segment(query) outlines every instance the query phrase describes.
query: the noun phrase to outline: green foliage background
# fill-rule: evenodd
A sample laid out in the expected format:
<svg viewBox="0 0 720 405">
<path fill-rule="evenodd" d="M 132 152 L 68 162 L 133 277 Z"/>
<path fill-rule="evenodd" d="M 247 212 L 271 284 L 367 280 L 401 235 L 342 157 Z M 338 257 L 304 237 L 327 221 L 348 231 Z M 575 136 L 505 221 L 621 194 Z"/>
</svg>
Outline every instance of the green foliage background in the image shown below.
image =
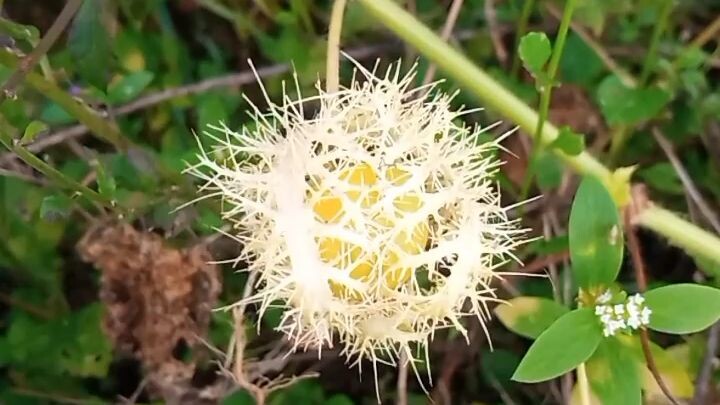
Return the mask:
<svg viewBox="0 0 720 405">
<path fill-rule="evenodd" d="M 216 201 L 205 201 L 178 212 L 173 209 L 196 197 L 194 180 L 179 174 L 198 152 L 194 134 L 222 120 L 232 129 L 248 123 L 248 98 L 262 107 L 264 100 L 246 61 L 252 59 L 271 98 L 279 100 L 291 69 L 296 70 L 302 94 L 311 95 L 318 79 L 324 77 L 329 1 L 282 0 L 86 0 L 65 33 L 32 73 L 58 85 L 61 98 L 26 81 L 0 105 L 0 128 L 67 177 L 98 191 L 97 201 L 71 193 L 14 158 L 9 150 L 0 153 L 0 404 L 111 403 L 132 395 L 143 379 L 137 362 L 115 352 L 99 327 L 103 309 L 97 297 L 99 271 L 78 258 L 74 246 L 94 218 L 117 216 L 163 234 L 172 245 L 183 246 L 215 233 L 213 229 L 222 225 Z M 720 189 L 720 98 L 718 72 L 720 65 L 717 34 L 699 48 L 688 44 L 720 15 L 720 3 L 697 0 L 677 3 L 658 42 L 657 57 L 649 63 L 645 60 L 651 35 L 661 15 L 663 0 L 579 0 L 573 20 L 592 40 L 570 32 L 555 79 L 587 97 L 589 110 L 553 102 L 550 110 L 571 109 L 564 118 L 596 114 L 603 124 L 589 129 L 569 128 L 553 147 L 572 154 L 594 146 L 604 162 L 638 166 L 634 179 L 646 184 L 652 198 L 695 219 L 678 174 L 650 134 L 653 127 L 669 138 L 690 177 L 717 213 Z M 495 351 L 479 338 L 466 347 L 462 337 L 440 332 L 433 343 L 433 376 L 452 393 L 453 403 L 542 403 L 546 386 L 527 386 L 510 380 L 531 341 L 511 333 L 499 322 L 489 324 Z M 562 8 L 564 2 L 539 2 L 533 10 L 529 31 L 546 32 L 518 43 L 530 70 L 511 75 L 510 61 L 499 61 L 490 35 L 494 29 L 513 58 L 523 0 L 493 1 L 497 27 L 489 27 L 486 0 L 466 0 L 459 17 L 456 46 L 531 106 L 539 102 L 534 80 L 547 62 L 558 21 L 549 10 Z M 346 370 L 340 359 L 325 362 L 305 361 L 292 366 L 294 372 L 318 366 L 320 378 L 306 379 L 272 394 L 271 404 L 330 404 L 375 403 L 374 389 L 368 372 L 359 383 L 357 370 Z M 395 38 L 357 2 L 351 1 L 343 21 L 343 47 L 368 67 L 379 57 L 384 65 L 404 57 L 408 66 L 418 57 L 420 84 L 428 62 Z M 4 0 L 0 36 L 6 47 L 0 65 L 0 83 L 14 72 L 13 53 L 30 51 L 55 19 L 63 3 L 49 0 Z M 658 285 L 701 280 L 714 285 L 720 272 L 720 265 L 696 261 L 655 236 L 643 234 L 650 277 Z M 563 225 L 568 225 L 570 194 L 559 192 L 566 171 L 554 156 L 542 152 L 533 164 L 537 189 L 559 201 L 555 211 Z M 677 365 L 694 378 L 703 359 L 706 335 L 700 334 L 681 339 L 658 337 L 657 344 L 681 354 Z M 36 145 L 78 124 L 83 112 L 110 123 L 128 146 L 126 153 L 114 148 L 111 131 L 94 128 L 40 149 Z M 568 251 L 568 239 L 565 231 L 526 246 L 519 256 L 527 261 Z M 415 0 L 413 14 L 437 31 L 445 21 L 448 1 Z M 511 280 L 518 294 L 559 299 L 547 279 Z M 230 316 L 215 313 L 210 334 L 212 346 L 226 348 L 231 332 Z M 245 278 L 226 267 L 221 304 L 227 304 L 241 295 Z M 612 157 L 605 147 L 591 145 L 619 128 L 628 133 L 626 145 Z M 396 377 L 392 368 L 380 368 L 380 383 L 384 401 L 394 402 Z M 522 192 L 505 170 L 497 176 L 510 201 Z M 500 118 L 489 110 L 468 115 L 470 122 L 486 125 Z M 410 403 L 427 403 L 427 397 L 410 377 Z M 254 403 L 245 392 L 236 392 L 222 402 L 229 405 Z M 617 281 L 630 290 L 635 287 L 632 272 L 624 266 Z M 542 210 L 527 215 L 526 225 L 541 231 Z M 465 364 L 446 379 L 441 378 L 454 356 Z M 646 64 L 650 74 L 637 86 L 628 85 L 625 76 L 642 77 Z M 454 102 L 475 107 L 478 101 L 463 92 Z M 62 97 L 80 102 L 80 113 L 67 110 Z M 202 87 L 210 80 L 232 74 L 222 85 Z M 260 344 L 279 337 L 262 333 L 253 336 Z M 440 85 L 451 92 L 458 86 L 450 79 Z M 560 263 L 558 279 L 573 271 Z M 342 75 L 349 79 L 351 65 L 344 61 Z M 619 66 L 609 70 L 605 53 Z M 161 102 L 148 102 L 148 98 L 164 94 Z M 716 388 L 720 379 L 716 370 L 711 383 Z M 569 282 L 566 288 L 575 292 L 578 286 Z M 114 201 L 103 209 L 97 202 Z M 138 401 L 151 401 L 143 393 Z M 212 360 L 204 365 L 213 372 Z M 265 320 L 268 331 L 274 321 Z"/>
</svg>

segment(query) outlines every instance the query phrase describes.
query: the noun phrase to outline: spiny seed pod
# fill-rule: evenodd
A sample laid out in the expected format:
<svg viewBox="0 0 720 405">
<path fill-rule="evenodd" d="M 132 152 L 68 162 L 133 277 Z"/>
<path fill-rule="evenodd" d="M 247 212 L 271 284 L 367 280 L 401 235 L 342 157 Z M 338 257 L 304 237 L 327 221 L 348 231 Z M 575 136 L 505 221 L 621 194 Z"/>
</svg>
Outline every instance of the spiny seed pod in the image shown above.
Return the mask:
<svg viewBox="0 0 720 405">
<path fill-rule="evenodd" d="M 395 365 L 402 352 L 414 360 L 415 347 L 421 353 L 437 329 L 452 327 L 465 334 L 460 318 L 473 314 L 483 322 L 489 318 L 487 303 L 496 299 L 489 282 L 500 274 L 496 269 L 512 257 L 512 249 L 522 242 L 523 231 L 508 218 L 492 176 L 500 164 L 492 155 L 499 143 L 479 143 L 481 130 L 464 126 L 458 119 L 464 112 L 450 110 L 451 96 L 440 94 L 428 96 L 433 86 L 411 90 L 415 70 L 401 77 L 399 63 L 381 78 L 357 65 L 363 80 L 354 77 L 349 87 L 294 102 L 285 97 L 282 105 L 271 104 L 266 114 L 253 105 L 253 126 L 236 133 L 223 125 L 211 128 L 222 136 L 207 133 L 220 144 L 214 154 L 200 153 L 200 163 L 188 170 L 206 182 L 203 188 L 224 199 L 224 218 L 233 224 L 232 234 L 245 245 L 242 259 L 250 263 L 248 271 L 259 273 L 256 293 L 247 301 L 260 304 L 260 314 L 278 300 L 287 307 L 279 327 L 298 348 L 320 348 L 340 341 L 344 355 L 358 365 L 363 358 Z M 317 108 L 315 116 L 307 118 L 304 110 L 312 102 Z"/>
</svg>

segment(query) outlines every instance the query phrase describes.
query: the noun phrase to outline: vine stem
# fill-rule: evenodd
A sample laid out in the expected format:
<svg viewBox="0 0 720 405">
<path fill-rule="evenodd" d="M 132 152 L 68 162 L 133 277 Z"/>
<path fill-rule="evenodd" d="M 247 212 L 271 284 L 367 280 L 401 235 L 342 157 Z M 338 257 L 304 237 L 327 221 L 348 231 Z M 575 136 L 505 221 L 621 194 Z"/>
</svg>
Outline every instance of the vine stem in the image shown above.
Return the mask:
<svg viewBox="0 0 720 405">
<path fill-rule="evenodd" d="M 335 0 L 332 7 L 331 18 L 329 25 L 326 66 L 326 93 L 333 93 L 339 91 L 339 63 L 340 43 L 343 18 L 346 0 Z"/>
<path fill-rule="evenodd" d="M 535 130 L 533 134 L 533 147 L 530 153 L 528 169 L 525 175 L 521 191 L 521 200 L 526 199 L 533 176 L 534 168 L 538 154 L 542 149 L 542 144 L 540 140 L 544 125 L 548 117 L 551 98 L 552 90 L 567 36 L 572 19 L 572 15 L 575 7 L 576 0 L 566 0 L 557 36 L 547 70 L 547 76 L 541 86 L 541 92 L 539 116 Z"/>
<path fill-rule="evenodd" d="M 447 46 L 438 36 L 391 0 L 357 0 L 367 11 L 399 36 L 416 48 L 441 69 L 485 103 L 487 107 L 498 112 L 527 132 L 533 132 L 539 118 L 536 112 L 452 47 Z M 672 213 L 657 207 L 650 207 L 640 213 L 639 220 L 640 224 L 665 236 L 682 248 L 720 263 L 720 238 L 705 231 Z M 558 150 L 552 149 L 570 168 L 583 174 L 592 175 L 604 181 L 614 185 L 611 171 L 586 151 L 576 156 L 570 156 Z M 546 145 L 557 138 L 559 130 L 549 122 L 544 125 L 539 141 Z"/>
<path fill-rule="evenodd" d="M 586 369 L 585 363 L 581 363 L 577 368 L 577 381 L 579 390 L 580 402 L 581 405 L 591 405 L 591 400 L 590 389 Z"/>
</svg>

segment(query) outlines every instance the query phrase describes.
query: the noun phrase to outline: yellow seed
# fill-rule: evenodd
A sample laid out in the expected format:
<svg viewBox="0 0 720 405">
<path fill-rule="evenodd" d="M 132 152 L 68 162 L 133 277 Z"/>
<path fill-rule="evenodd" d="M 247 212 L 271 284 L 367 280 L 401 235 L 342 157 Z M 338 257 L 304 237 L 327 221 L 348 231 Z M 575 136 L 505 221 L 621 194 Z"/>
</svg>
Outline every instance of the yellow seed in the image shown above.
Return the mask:
<svg viewBox="0 0 720 405">
<path fill-rule="evenodd" d="M 427 222 L 420 222 L 410 229 L 400 231 L 394 241 L 396 245 L 389 249 L 380 259 L 382 274 L 386 286 L 392 290 L 411 280 L 415 269 L 397 266 L 402 254 L 418 254 L 424 250 L 429 237 L 429 228 Z M 370 279 L 377 259 L 376 255 L 368 254 L 361 247 L 333 238 L 322 238 L 317 242 L 322 260 L 340 268 L 346 268 L 365 256 L 369 256 L 353 266 L 350 275 L 353 279 L 365 281 Z M 356 201 L 364 196 L 360 204 L 366 209 L 376 203 L 381 196 L 376 188 L 379 174 L 366 162 L 344 169 L 339 178 L 352 186 L 347 193 L 349 200 Z M 395 198 L 393 202 L 396 211 L 392 217 L 378 217 L 373 219 L 379 224 L 392 229 L 398 218 L 402 218 L 403 214 L 415 212 L 421 208 L 422 202 L 419 194 L 411 192 Z M 326 191 L 321 198 L 314 204 L 313 208 L 318 217 L 328 223 L 338 223 L 343 214 L 343 206 L 341 198 Z M 385 173 L 385 178 L 392 184 L 398 186 L 403 184 L 412 177 L 408 171 L 396 166 L 388 169 Z M 359 294 L 335 282 L 329 282 L 334 295 L 359 299 Z"/>
</svg>

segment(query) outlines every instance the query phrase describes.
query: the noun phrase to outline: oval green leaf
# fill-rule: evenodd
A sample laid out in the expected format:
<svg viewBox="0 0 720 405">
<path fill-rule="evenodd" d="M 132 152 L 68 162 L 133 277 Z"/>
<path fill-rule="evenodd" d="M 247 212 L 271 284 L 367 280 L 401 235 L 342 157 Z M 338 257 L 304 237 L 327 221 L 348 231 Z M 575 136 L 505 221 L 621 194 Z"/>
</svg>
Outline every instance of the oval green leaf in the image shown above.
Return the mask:
<svg viewBox="0 0 720 405">
<path fill-rule="evenodd" d="M 664 90 L 658 87 L 632 88 L 625 86 L 619 78 L 613 75 L 608 77 L 602 81 L 598 88 L 598 100 L 603 114 L 609 124 L 626 124 L 630 125 L 639 123 L 649 119 L 657 115 L 670 100 L 670 94 Z"/>
<path fill-rule="evenodd" d="M 513 376 L 513 380 L 520 382 L 533 383 L 548 380 L 563 375 L 591 357 L 602 339 L 602 330 L 592 308 L 581 308 L 568 313 L 562 316 L 540 335 L 527 352 Z"/>
<path fill-rule="evenodd" d="M 611 284 L 617 276 L 621 265 L 623 253 L 623 237 L 617 208 L 610 194 L 600 181 L 593 177 L 587 175 L 582 181 L 576 195 L 572 206 L 569 223 L 569 244 L 574 275 L 579 286 L 585 289 L 594 286 Z"/>
<path fill-rule="evenodd" d="M 140 71 L 128 75 L 110 85 L 108 88 L 108 99 L 113 104 L 128 102 L 136 97 L 152 82 L 154 75 L 152 72 Z"/>
<path fill-rule="evenodd" d="M 649 327 L 656 331 L 674 334 L 683 334 L 694 333 L 705 329 L 720 319 L 720 289 L 696 284 L 675 284 L 654 289 L 645 293 L 646 305 L 652 310 Z"/>
<path fill-rule="evenodd" d="M 543 332 L 554 322 L 568 311 L 566 307 L 552 300 L 546 298 L 525 296 L 512 299 L 496 307 L 495 314 L 504 326 L 516 334 L 532 339 L 536 339 Z"/>
<path fill-rule="evenodd" d="M 641 393 L 642 383 L 639 372 L 643 367 L 643 359 L 635 354 L 632 349 L 623 344 L 614 337 L 602 340 L 596 351 L 587 363 L 587 374 L 593 391 L 603 404 L 641 405 L 642 401 Z"/>
<path fill-rule="evenodd" d="M 544 32 L 530 32 L 522 37 L 518 50 L 520 58 L 523 62 L 528 71 L 534 74 L 541 72 L 543 67 L 547 62 L 551 56 L 552 48 L 550 41 Z"/>
</svg>

